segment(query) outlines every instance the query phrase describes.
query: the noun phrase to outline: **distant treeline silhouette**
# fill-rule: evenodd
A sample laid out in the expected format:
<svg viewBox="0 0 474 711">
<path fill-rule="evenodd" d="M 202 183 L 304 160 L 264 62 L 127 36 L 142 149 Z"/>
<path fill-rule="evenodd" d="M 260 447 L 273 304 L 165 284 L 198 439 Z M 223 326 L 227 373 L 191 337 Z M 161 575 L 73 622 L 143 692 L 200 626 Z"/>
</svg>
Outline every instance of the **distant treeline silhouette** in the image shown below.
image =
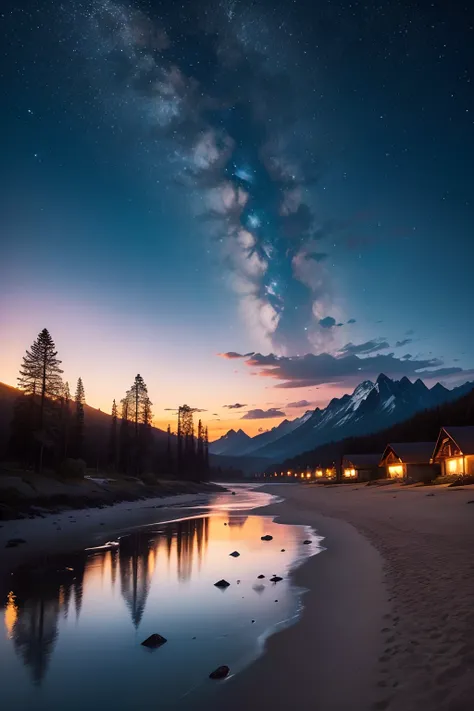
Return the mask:
<svg viewBox="0 0 474 711">
<path fill-rule="evenodd" d="M 330 442 L 285 461 L 281 466 L 284 469 L 291 469 L 302 470 L 307 466 L 311 467 L 326 466 L 339 463 L 345 454 L 359 454 L 382 453 L 388 443 L 399 442 L 419 442 L 436 441 L 441 427 L 446 426 L 466 426 L 474 424 L 474 389 L 458 399 L 418 413 L 409 419 L 385 429 L 369 435 L 349 438 L 335 442 Z"/>
<path fill-rule="evenodd" d="M 142 477 L 164 476 L 199 481 L 209 479 L 208 431 L 199 419 L 196 437 L 193 419 L 193 409 L 185 405 L 178 407 L 177 435 L 172 434 L 170 424 L 166 434 L 152 426 L 152 405 L 144 379 L 137 373 L 132 385 L 120 402 L 120 411 L 114 398 L 108 425 L 108 436 L 104 437 L 104 424 L 101 420 L 101 431 L 97 432 L 97 422 L 87 424 L 85 392 L 82 377 L 78 378 L 74 397 L 72 399 L 68 382 L 63 382 L 61 364 L 55 344 L 48 330 L 43 329 L 23 358 L 18 381 L 21 392 L 14 405 L 7 448 L 5 457 L 40 472 L 46 467 L 70 476 L 82 476 L 87 466 L 113 473 Z"/>
</svg>

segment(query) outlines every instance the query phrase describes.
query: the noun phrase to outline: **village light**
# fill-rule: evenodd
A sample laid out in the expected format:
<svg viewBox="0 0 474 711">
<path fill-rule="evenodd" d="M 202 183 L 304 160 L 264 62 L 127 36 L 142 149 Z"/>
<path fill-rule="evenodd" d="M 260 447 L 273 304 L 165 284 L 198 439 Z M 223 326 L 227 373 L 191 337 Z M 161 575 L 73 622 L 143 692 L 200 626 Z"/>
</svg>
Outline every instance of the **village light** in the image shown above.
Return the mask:
<svg viewBox="0 0 474 711">
<path fill-rule="evenodd" d="M 455 457 L 457 458 L 447 459 L 446 463 L 448 474 L 456 474 L 460 475 L 464 474 L 464 457 Z"/>
<path fill-rule="evenodd" d="M 311 478 L 311 474 L 309 471 L 306 475 L 306 478 L 309 479 Z"/>
<path fill-rule="evenodd" d="M 353 468 L 346 468 L 344 471 L 344 477 L 349 478 L 355 478 L 356 476 L 356 470 Z"/>
<path fill-rule="evenodd" d="M 322 477 L 323 475 L 323 470 L 321 469 L 317 469 L 316 472 L 316 477 Z"/>
</svg>

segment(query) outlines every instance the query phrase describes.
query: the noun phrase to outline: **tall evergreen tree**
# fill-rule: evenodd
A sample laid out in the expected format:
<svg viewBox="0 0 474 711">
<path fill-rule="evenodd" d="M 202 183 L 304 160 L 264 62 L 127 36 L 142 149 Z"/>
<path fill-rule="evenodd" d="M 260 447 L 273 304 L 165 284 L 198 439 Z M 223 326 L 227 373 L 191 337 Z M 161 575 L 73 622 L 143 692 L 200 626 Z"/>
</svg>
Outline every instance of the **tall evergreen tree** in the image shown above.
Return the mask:
<svg viewBox="0 0 474 711">
<path fill-rule="evenodd" d="M 108 462 L 113 471 L 117 470 L 118 460 L 118 412 L 115 398 L 112 405 L 110 430 L 109 439 Z"/>
<path fill-rule="evenodd" d="M 208 480 L 210 472 L 209 455 L 209 447 L 208 432 L 208 428 L 206 425 L 204 432 L 203 438 L 204 460 L 204 478 Z"/>
<path fill-rule="evenodd" d="M 124 397 L 121 402 L 121 418 L 119 434 L 119 467 L 121 472 L 125 474 L 129 473 L 131 455 L 130 450 L 130 431 L 129 408 L 129 403 L 127 397 Z"/>
<path fill-rule="evenodd" d="M 167 441 L 166 464 L 166 472 L 169 476 L 173 471 L 173 458 L 172 454 L 171 433 L 171 428 L 168 423 L 167 430 Z"/>
<path fill-rule="evenodd" d="M 75 458 L 80 458 L 83 456 L 84 434 L 84 415 L 85 393 L 83 383 L 81 377 L 79 377 L 77 383 L 74 401 L 75 403 L 74 423 L 73 432 L 73 450 Z"/>
<path fill-rule="evenodd" d="M 70 434 L 70 420 L 71 416 L 70 407 L 71 395 L 68 381 L 64 384 L 61 407 L 62 405 L 62 416 L 61 418 L 62 422 L 61 431 L 62 437 L 62 456 L 66 459 L 68 453 Z"/>
<path fill-rule="evenodd" d="M 18 383 L 23 392 L 29 399 L 29 414 L 26 426 L 38 443 L 35 461 L 37 470 L 41 470 L 45 444 L 48 444 L 50 435 L 48 431 L 51 424 L 51 415 L 54 410 L 54 403 L 61 394 L 62 386 L 61 375 L 63 371 L 60 367 L 61 362 L 57 357 L 56 347 L 48 329 L 43 329 L 23 358 Z"/>
<path fill-rule="evenodd" d="M 135 466 L 135 473 L 139 474 L 143 473 L 151 443 L 152 402 L 149 397 L 146 385 L 141 375 L 137 374 L 132 387 L 128 390 L 124 399 L 121 404 L 126 407 L 127 415 L 127 421 L 133 424 L 133 459 Z M 128 446 L 131 445 L 130 437 L 128 437 Z"/>
<path fill-rule="evenodd" d="M 204 454 L 204 428 L 201 419 L 199 419 L 198 424 L 197 434 L 196 455 L 196 471 L 197 477 L 200 481 L 204 476 L 205 465 Z"/>
</svg>

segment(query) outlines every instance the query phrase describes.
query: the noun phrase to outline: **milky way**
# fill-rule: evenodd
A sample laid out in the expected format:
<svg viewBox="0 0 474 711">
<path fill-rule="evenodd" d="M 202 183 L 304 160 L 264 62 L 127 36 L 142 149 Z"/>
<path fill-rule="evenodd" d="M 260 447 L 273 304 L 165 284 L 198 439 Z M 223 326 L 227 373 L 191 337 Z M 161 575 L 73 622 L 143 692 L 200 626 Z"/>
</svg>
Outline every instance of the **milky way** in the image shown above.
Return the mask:
<svg viewBox="0 0 474 711">
<path fill-rule="evenodd" d="M 226 3 L 200 10 L 199 17 L 183 16 L 169 8 L 162 16 L 106 0 L 95 3 L 75 4 L 72 12 L 74 28 L 81 38 L 79 45 L 104 110 L 112 110 L 119 121 L 135 127 L 151 151 L 167 149 L 169 174 L 182 183 L 184 193 L 197 209 L 199 234 L 211 237 L 214 250 L 228 270 L 232 287 L 239 294 L 243 315 L 252 328 L 264 336 L 278 353 L 306 351 L 331 336 L 318 325 L 330 304 L 324 249 L 320 243 L 325 231 L 315 215 L 314 200 L 321 164 L 311 148 L 311 137 L 299 111 L 298 72 L 291 72 L 291 44 L 281 44 L 283 19 L 274 17 L 274 26 L 259 16 L 257 8 L 241 10 L 237 3 Z"/>
</svg>

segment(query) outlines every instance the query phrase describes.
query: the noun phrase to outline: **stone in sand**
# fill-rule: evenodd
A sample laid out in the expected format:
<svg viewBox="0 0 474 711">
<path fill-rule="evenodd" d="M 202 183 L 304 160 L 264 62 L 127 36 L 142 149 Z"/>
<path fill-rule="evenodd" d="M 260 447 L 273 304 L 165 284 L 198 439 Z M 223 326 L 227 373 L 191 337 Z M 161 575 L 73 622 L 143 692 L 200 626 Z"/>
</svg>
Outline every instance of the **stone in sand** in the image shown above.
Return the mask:
<svg viewBox="0 0 474 711">
<path fill-rule="evenodd" d="M 262 574 L 258 576 L 257 575 L 258 579 L 264 579 L 265 577 L 266 576 Z"/>
<path fill-rule="evenodd" d="M 283 578 L 279 576 L 274 575 L 271 579 L 270 577 L 270 581 L 275 583 L 280 581 L 284 579 Z"/>
<path fill-rule="evenodd" d="M 306 540 L 302 543 L 305 545 L 311 544 L 312 541 L 310 540 Z"/>
<path fill-rule="evenodd" d="M 231 493 L 232 495 L 236 495 L 236 492 L 232 491 Z"/>
<path fill-rule="evenodd" d="M 229 555 L 235 558 L 240 556 L 240 553 L 238 551 L 234 551 Z"/>
<path fill-rule="evenodd" d="M 163 637 L 159 634 L 155 633 L 142 642 L 142 646 L 145 646 L 151 649 L 155 649 L 161 646 L 167 642 L 167 639 Z"/>
<path fill-rule="evenodd" d="M 222 579 L 214 584 L 216 587 L 224 589 L 230 586 L 230 583 L 227 581 L 223 579 Z"/>
<path fill-rule="evenodd" d="M 267 535 L 261 537 L 261 540 L 264 541 L 269 541 L 273 540 L 273 538 L 272 536 L 267 534 Z"/>
<path fill-rule="evenodd" d="M 19 538 L 14 538 L 8 540 L 5 546 L 7 548 L 14 547 L 27 542 L 23 539 Z"/>
<path fill-rule="evenodd" d="M 224 665 L 219 667 L 209 674 L 209 678 L 212 679 L 222 679 L 227 677 L 230 671 L 230 667 Z"/>
<path fill-rule="evenodd" d="M 285 552 L 285 549 L 281 549 L 281 552 Z"/>
</svg>

